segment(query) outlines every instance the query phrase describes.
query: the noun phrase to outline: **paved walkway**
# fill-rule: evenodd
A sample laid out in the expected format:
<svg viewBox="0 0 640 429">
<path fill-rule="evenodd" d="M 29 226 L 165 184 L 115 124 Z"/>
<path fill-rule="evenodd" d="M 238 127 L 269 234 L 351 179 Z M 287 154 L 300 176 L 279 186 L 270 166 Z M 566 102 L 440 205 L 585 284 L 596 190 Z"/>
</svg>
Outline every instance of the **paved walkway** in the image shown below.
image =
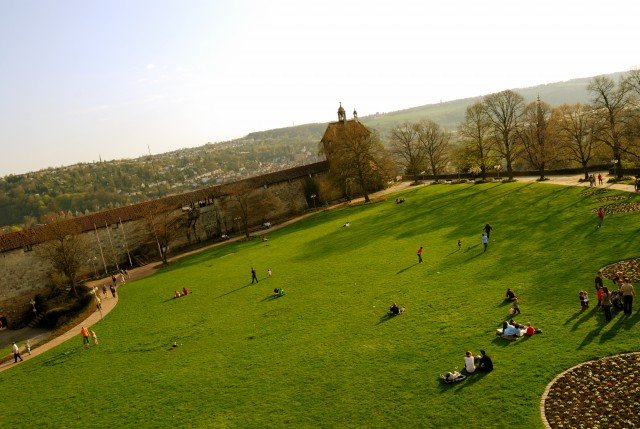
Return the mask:
<svg viewBox="0 0 640 429">
<path fill-rule="evenodd" d="M 32 355 L 25 354 L 21 356 L 26 360 L 39 355 L 76 336 L 80 345 L 81 338 L 79 334 L 82 326 L 91 327 L 109 313 L 117 305 L 118 299 L 110 298 L 102 299 L 102 315 L 96 311 L 80 323 L 61 335 L 32 349 Z M 269 228 L 251 233 L 251 236 L 260 236 L 277 230 L 322 211 L 329 210 L 351 204 L 360 204 L 364 198 L 357 198 L 348 203 L 341 203 L 321 209 L 312 211 Z M 551 176 L 550 180 L 540 183 L 565 185 L 570 186 L 589 186 L 588 182 L 578 182 L 584 175 L 570 175 L 566 176 Z M 149 276 L 162 266 L 158 261 L 129 270 L 129 281 Z M 182 258 L 233 242 L 242 240 L 245 236 L 238 236 L 228 240 L 200 248 L 170 258 L 168 262 L 172 263 Z M 372 199 L 409 188 L 412 182 L 400 182 L 384 190 L 371 195 Z M 605 184 L 600 187 L 635 192 L 633 185 Z M 95 280 L 87 283 L 89 287 L 96 286 L 100 287 L 111 282 L 110 276 L 102 279 Z M 12 360 L 0 364 L 0 372 L 15 366 Z M 538 176 L 519 177 L 517 181 L 528 182 L 534 182 Z M 46 340 L 46 332 L 39 332 Z M 607 177 L 606 173 L 602 172 L 603 177 Z M 23 350 L 24 344 L 19 344 Z"/>
</svg>

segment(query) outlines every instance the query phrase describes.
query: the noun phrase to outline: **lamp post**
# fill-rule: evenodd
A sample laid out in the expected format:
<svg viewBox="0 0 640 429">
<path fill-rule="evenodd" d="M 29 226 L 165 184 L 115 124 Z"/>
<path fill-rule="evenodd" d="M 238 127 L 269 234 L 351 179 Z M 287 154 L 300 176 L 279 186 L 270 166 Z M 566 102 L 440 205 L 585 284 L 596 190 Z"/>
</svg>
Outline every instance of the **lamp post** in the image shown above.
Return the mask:
<svg viewBox="0 0 640 429">
<path fill-rule="evenodd" d="M 315 194 L 311 194 L 310 197 L 313 201 L 313 207 L 315 210 L 316 206 L 316 201 L 317 195 Z"/>
<path fill-rule="evenodd" d="M 37 315 L 36 303 L 35 299 L 33 299 L 30 301 L 30 305 L 31 304 L 33 308 L 32 311 L 34 312 L 34 316 Z"/>
</svg>

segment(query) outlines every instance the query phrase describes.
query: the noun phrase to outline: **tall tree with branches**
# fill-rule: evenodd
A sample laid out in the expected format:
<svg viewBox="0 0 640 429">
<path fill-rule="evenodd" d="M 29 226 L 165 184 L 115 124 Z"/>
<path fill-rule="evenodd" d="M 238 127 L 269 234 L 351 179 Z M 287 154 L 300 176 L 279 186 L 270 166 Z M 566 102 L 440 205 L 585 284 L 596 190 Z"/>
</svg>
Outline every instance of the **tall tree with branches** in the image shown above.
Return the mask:
<svg viewBox="0 0 640 429">
<path fill-rule="evenodd" d="M 418 130 L 415 123 L 404 122 L 392 128 L 388 137 L 391 147 L 391 153 L 399 164 L 404 168 L 405 174 L 414 178 L 414 182 L 417 182 L 419 173 L 423 170 L 424 162 L 424 153 L 418 139 Z"/>
<path fill-rule="evenodd" d="M 578 163 L 582 166 L 585 181 L 589 176 L 588 166 L 595 154 L 597 128 L 598 126 L 592 111 L 592 107 L 588 105 L 578 103 L 571 105 L 564 104 L 553 109 L 552 115 L 558 131 L 559 145 L 560 149 L 565 155 L 569 159 Z"/>
<path fill-rule="evenodd" d="M 557 154 L 557 145 L 558 141 L 554 124 L 553 126 L 552 110 L 549 105 L 539 99 L 526 105 L 523 112 L 523 121 L 522 125 L 518 130 L 518 137 L 523 146 L 525 155 L 531 166 L 538 170 L 539 180 L 545 180 L 545 170 L 550 162 L 556 158 Z"/>
<path fill-rule="evenodd" d="M 488 167 L 493 160 L 494 144 L 491 134 L 491 122 L 484 106 L 481 102 L 477 102 L 467 107 L 464 120 L 458 127 L 458 137 L 463 147 L 464 152 L 471 161 L 479 169 L 482 180 L 486 180 L 486 172 Z"/>
<path fill-rule="evenodd" d="M 451 146 L 451 134 L 443 129 L 435 122 L 431 120 L 422 120 L 416 125 L 419 144 L 424 154 L 425 162 L 435 179 L 440 175 L 446 166 L 448 161 L 448 157 Z"/>
<path fill-rule="evenodd" d="M 88 252 L 88 245 L 82 235 L 79 226 L 74 222 L 65 220 L 54 215 L 50 215 L 47 219 L 47 223 L 43 228 L 46 241 L 43 245 L 38 248 L 38 252 L 39 256 L 48 261 L 54 270 L 64 276 L 76 297 L 78 296 L 76 287 L 78 284 L 78 276 L 82 267 L 86 260 L 86 256 Z"/>
<path fill-rule="evenodd" d="M 333 146 L 332 154 L 330 160 L 331 172 L 342 185 L 352 181 L 357 183 L 363 195 L 365 202 L 370 202 L 370 193 L 377 188 L 383 188 L 393 171 L 393 162 L 389 153 L 382 143 L 378 133 L 359 126 L 346 126 L 338 139 Z"/>
<path fill-rule="evenodd" d="M 606 76 L 597 76 L 590 81 L 586 89 L 591 93 L 594 112 L 603 126 L 599 128 L 598 140 L 608 146 L 611 150 L 614 162 L 615 174 L 618 179 L 623 178 L 622 167 L 623 153 L 637 157 L 639 156 L 632 150 L 629 132 L 633 120 L 630 107 L 630 96 L 631 86 L 622 81 L 617 84 L 610 78 Z"/>
<path fill-rule="evenodd" d="M 488 95 L 484 97 L 483 102 L 488 117 L 491 124 L 493 137 L 496 143 L 496 148 L 500 154 L 506 161 L 507 172 L 509 180 L 513 180 L 513 163 L 518 154 L 518 143 L 517 132 L 521 124 L 524 107 L 524 100 L 521 95 L 511 90 L 506 90 L 501 92 Z"/>
</svg>

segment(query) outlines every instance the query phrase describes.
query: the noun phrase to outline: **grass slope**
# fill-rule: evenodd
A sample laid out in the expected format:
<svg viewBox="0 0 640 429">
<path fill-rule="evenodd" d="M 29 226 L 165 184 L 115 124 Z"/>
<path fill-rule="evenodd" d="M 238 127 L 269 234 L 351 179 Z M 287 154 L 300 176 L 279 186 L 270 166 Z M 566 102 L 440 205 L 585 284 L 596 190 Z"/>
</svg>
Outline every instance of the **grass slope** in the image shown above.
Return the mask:
<svg viewBox="0 0 640 429">
<path fill-rule="evenodd" d="M 327 211 L 271 234 L 268 241 L 230 245 L 184 259 L 154 276 L 123 287 L 119 306 L 96 328 L 102 345 L 83 351 L 80 337 L 0 375 L 0 419 L 4 427 L 241 427 L 320 426 L 324 427 L 401 425 L 412 427 L 512 427 L 542 427 L 538 406 L 544 387 L 559 371 L 590 358 L 637 349 L 639 312 L 626 319 L 618 315 L 608 324 L 594 310 L 580 315 L 577 291 L 586 288 L 594 302 L 593 281 L 595 270 L 608 263 L 637 255 L 639 213 L 608 216 L 602 229 L 595 230 L 596 218 L 589 210 L 598 204 L 577 188 L 513 183 L 505 184 L 429 186 L 404 192 L 406 203 L 397 206 L 391 201 Z M 509 343 L 496 337 L 495 330 L 508 313 L 502 296 L 508 286 L 521 296 L 522 322 L 529 321 L 545 331 L 542 335 Z M 497 369 L 487 375 L 476 375 L 455 386 L 443 386 L 437 378 L 438 373 L 462 367 L 464 351 L 483 348 L 493 357 Z M 483 255 L 480 243 L 481 228 L 487 220 L 495 226 L 489 251 Z M 408 308 L 404 315 L 390 319 L 384 316 L 392 300 Z M 170 299 L 173 290 L 185 286 L 194 292 L 177 300 Z M 425 247 L 425 263 L 416 265 L 415 251 L 422 243 Z M 269 297 L 274 287 L 285 287 L 286 296 L 275 301 Z M 260 284 L 249 285 L 251 265 L 258 268 Z M 457 252 L 456 239 L 463 239 L 463 251 Z M 265 278 L 268 267 L 273 268 L 273 278 Z M 352 227 L 340 228 L 347 218 Z M 173 340 L 181 345 L 171 351 Z"/>
</svg>

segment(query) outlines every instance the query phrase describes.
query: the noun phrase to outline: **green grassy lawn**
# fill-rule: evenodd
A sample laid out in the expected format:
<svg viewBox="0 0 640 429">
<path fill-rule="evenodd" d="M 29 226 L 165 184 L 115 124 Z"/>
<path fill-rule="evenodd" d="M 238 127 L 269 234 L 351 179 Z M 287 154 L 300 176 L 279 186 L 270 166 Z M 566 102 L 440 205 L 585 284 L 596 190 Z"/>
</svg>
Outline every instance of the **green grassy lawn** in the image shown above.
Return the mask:
<svg viewBox="0 0 640 429">
<path fill-rule="evenodd" d="M 232 244 L 186 258 L 153 276 L 122 287 L 120 304 L 95 328 L 102 344 L 84 351 L 80 337 L 0 375 L 0 421 L 3 427 L 383 427 L 542 427 L 538 402 L 547 383 L 561 370 L 591 358 L 638 349 L 640 312 L 626 319 L 618 315 L 606 325 L 603 315 L 592 310 L 580 315 L 579 289 L 588 290 L 594 308 L 593 278 L 599 266 L 638 255 L 640 213 L 608 215 L 601 230 L 594 229 L 598 219 L 589 209 L 599 205 L 577 188 L 540 184 L 430 185 L 404 192 L 405 204 L 394 205 L 395 195 L 382 202 L 327 211 L 270 234 L 269 241 Z M 495 336 L 495 330 L 508 315 L 503 298 L 508 286 L 521 297 L 520 322 L 530 321 L 545 333 L 511 343 Z M 463 366 L 464 351 L 485 349 L 497 368 L 487 375 L 476 374 L 458 385 L 441 385 L 437 375 Z M 488 252 L 482 254 L 481 229 L 487 221 L 495 227 Z M 392 300 L 408 309 L 403 315 L 389 319 L 385 315 Z M 194 292 L 186 297 L 171 300 L 172 292 L 185 286 Z M 270 296 L 274 287 L 284 287 L 287 295 L 274 301 Z M 418 266 L 415 251 L 421 245 L 425 246 L 424 263 Z M 260 282 L 250 285 L 250 266 L 257 268 Z M 463 241 L 463 251 L 457 252 L 456 240 Z M 348 218 L 351 228 L 340 227 Z"/>
</svg>

